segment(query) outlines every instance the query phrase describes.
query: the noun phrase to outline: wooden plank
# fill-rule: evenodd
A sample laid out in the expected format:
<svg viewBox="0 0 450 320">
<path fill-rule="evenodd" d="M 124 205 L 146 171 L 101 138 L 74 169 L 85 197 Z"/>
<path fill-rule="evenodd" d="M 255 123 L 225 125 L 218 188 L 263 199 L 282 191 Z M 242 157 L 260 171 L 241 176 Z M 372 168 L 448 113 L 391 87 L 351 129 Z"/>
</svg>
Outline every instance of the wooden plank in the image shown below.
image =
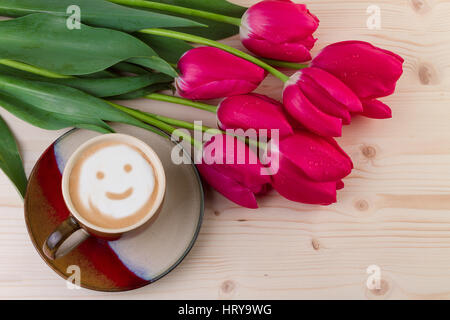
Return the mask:
<svg viewBox="0 0 450 320">
<path fill-rule="evenodd" d="M 394 119 L 381 121 L 358 118 L 346 129 L 340 143 L 355 161 L 355 170 L 346 181 L 346 187 L 339 195 L 339 203 L 328 207 L 316 207 L 288 202 L 273 192 L 260 201 L 261 209 L 254 211 L 239 208 L 211 190 L 207 190 L 207 212 L 201 234 L 193 250 L 179 268 L 155 284 L 132 292 L 109 294 L 67 289 L 66 284 L 41 261 L 29 240 L 23 218 L 22 203 L 5 176 L 0 173 L 0 298 L 83 298 L 87 297 L 148 299 L 169 298 L 216 298 L 221 299 L 244 298 L 359 298 L 363 299 L 406 298 L 450 298 L 450 131 L 448 123 L 450 118 L 450 32 L 450 2 L 413 0 L 374 0 L 369 3 L 381 6 L 382 30 L 368 30 L 366 24 L 368 3 L 355 0 L 316 0 L 306 1 L 311 11 L 320 17 L 319 40 L 314 53 L 329 43 L 351 39 L 366 40 L 402 55 L 406 59 L 404 75 L 400 81 L 396 95 L 383 99 L 394 110 Z M 42 151 L 62 132 L 49 132 L 31 127 L 0 110 L 0 115 L 4 116 L 18 137 L 28 173 Z M 155 110 L 187 120 L 204 119 L 206 124 L 215 125 L 214 115 L 167 104 L 140 100 L 128 104 L 147 110 Z M 370 291 L 366 286 L 368 275 L 365 270 L 371 265 L 379 265 L 383 281 L 381 289 Z M 280 98 L 281 83 L 270 77 L 257 91 Z M 237 37 L 226 42 L 241 47 Z M 249 5 L 257 1 L 241 0 L 235 3 Z"/>
</svg>

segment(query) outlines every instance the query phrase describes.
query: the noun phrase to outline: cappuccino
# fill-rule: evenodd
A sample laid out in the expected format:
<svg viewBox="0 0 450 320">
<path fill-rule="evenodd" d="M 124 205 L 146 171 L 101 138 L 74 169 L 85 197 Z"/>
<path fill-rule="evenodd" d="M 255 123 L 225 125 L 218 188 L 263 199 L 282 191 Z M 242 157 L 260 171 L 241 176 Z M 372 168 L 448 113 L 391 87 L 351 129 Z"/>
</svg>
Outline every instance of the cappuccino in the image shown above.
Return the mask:
<svg viewBox="0 0 450 320">
<path fill-rule="evenodd" d="M 155 206 L 160 187 L 154 165 L 144 152 L 135 146 L 118 140 L 110 140 L 94 144 L 83 150 L 77 158 L 69 175 L 68 186 L 68 192 L 73 206 L 80 216 L 95 226 L 108 229 L 119 229 L 131 227 L 144 219 Z"/>
</svg>

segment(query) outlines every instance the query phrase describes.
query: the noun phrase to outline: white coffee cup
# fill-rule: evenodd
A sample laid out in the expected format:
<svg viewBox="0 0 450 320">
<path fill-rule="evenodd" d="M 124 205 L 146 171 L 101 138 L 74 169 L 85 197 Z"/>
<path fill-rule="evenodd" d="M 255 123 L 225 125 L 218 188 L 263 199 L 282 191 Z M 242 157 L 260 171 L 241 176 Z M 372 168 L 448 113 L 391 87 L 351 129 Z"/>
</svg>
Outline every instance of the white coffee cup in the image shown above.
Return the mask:
<svg viewBox="0 0 450 320">
<path fill-rule="evenodd" d="M 62 180 L 62 192 L 65 203 L 71 214 L 71 216 L 65 221 L 53 232 L 50 235 L 44 243 L 43 250 L 47 257 L 51 259 L 55 259 L 63 256 L 75 248 L 90 236 L 93 236 L 109 240 L 115 240 L 119 238 L 124 234 L 144 226 L 152 224 L 158 216 L 164 200 L 166 185 L 166 179 L 162 163 L 155 151 L 148 145 L 142 141 L 132 136 L 121 134 L 106 134 L 89 140 L 83 144 L 72 154 L 67 163 L 64 170 Z M 79 160 L 81 155 L 89 148 L 96 145 L 109 142 L 116 142 L 128 145 L 136 148 L 144 154 L 152 165 L 157 183 L 156 195 L 153 204 L 146 215 L 134 224 L 123 228 L 111 229 L 96 225 L 89 221 L 78 212 L 73 203 L 70 195 L 69 184 L 72 170 Z"/>
</svg>

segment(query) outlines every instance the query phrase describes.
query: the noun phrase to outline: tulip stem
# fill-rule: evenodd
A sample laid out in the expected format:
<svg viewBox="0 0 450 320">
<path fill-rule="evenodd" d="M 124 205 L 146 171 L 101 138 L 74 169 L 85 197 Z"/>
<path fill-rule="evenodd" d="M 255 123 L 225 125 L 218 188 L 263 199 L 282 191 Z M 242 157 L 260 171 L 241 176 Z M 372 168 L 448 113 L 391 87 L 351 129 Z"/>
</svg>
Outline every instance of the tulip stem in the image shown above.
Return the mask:
<svg viewBox="0 0 450 320">
<path fill-rule="evenodd" d="M 249 61 L 261 67 L 282 81 L 285 82 L 289 80 L 289 77 L 284 74 L 276 69 L 265 62 L 257 58 L 239 50 L 227 45 L 220 43 L 216 41 L 201 37 L 185 33 L 169 30 L 157 28 L 152 28 L 148 29 L 144 29 L 139 31 L 141 33 L 156 35 L 171 38 L 182 40 L 194 43 L 199 44 L 215 47 L 221 49 L 234 55 Z"/>
<path fill-rule="evenodd" d="M 225 132 L 219 129 L 214 128 L 193 123 L 181 120 L 171 118 L 155 114 L 140 111 L 143 113 L 150 116 L 155 118 L 156 119 L 177 127 L 195 131 L 200 129 L 202 132 L 206 132 L 212 135 L 219 134 L 225 134 Z"/>
<path fill-rule="evenodd" d="M 195 141 L 190 135 L 188 136 L 184 135 L 183 133 L 178 131 L 168 123 L 160 120 L 156 118 L 139 111 L 105 100 L 104 101 L 113 107 L 126 113 L 132 116 L 137 119 L 142 121 L 168 133 L 177 135 L 181 138 L 188 140 L 193 145 L 197 147 L 202 145 L 201 142 Z M 50 78 L 73 78 L 73 77 L 62 75 L 43 69 L 19 62 L 12 60 L 0 59 L 0 64 L 1 64 L 23 71 L 30 72 L 30 73 Z M 151 127 L 145 128 L 150 130 Z M 158 133 L 156 129 L 154 132 Z"/>
<path fill-rule="evenodd" d="M 141 121 L 151 125 L 160 129 L 168 133 L 168 134 L 175 135 L 182 139 L 190 142 L 194 147 L 198 148 L 202 148 L 202 143 L 192 138 L 190 134 L 186 134 L 172 126 L 168 121 L 164 121 L 161 119 L 171 119 L 164 117 L 155 115 L 127 107 L 107 101 L 113 107 L 126 113 Z M 183 121 L 172 121 L 172 123 L 179 122 L 181 123 Z"/>
<path fill-rule="evenodd" d="M 161 11 L 169 12 L 188 16 L 197 17 L 238 26 L 242 25 L 241 24 L 241 19 L 205 11 L 188 8 L 179 6 L 156 2 L 141 0 L 107 0 L 110 2 L 123 5 L 153 9 Z"/>
<path fill-rule="evenodd" d="M 269 59 L 263 58 L 259 58 L 263 61 L 267 63 L 272 66 L 285 68 L 289 69 L 300 70 L 309 67 L 309 64 L 306 64 L 291 62 L 276 60 Z"/>
<path fill-rule="evenodd" d="M 12 60 L 6 59 L 0 59 L 0 64 L 16 69 L 27 72 L 46 77 L 50 78 L 54 78 L 63 79 L 73 78 L 74 77 L 51 72 L 53 71 L 46 70 L 30 65 L 20 62 Z"/>
<path fill-rule="evenodd" d="M 250 145 L 260 148 L 266 148 L 267 144 L 263 142 L 259 141 L 233 134 L 229 132 L 222 130 L 206 126 L 200 126 L 193 123 L 181 120 L 171 118 L 155 114 L 132 109 L 136 112 L 140 113 L 143 115 L 149 116 L 166 123 L 177 127 L 195 131 L 199 129 L 203 132 L 206 132 L 213 135 L 218 134 L 225 134 L 233 136 L 242 141 Z"/>
<path fill-rule="evenodd" d="M 232 134 L 226 131 L 185 121 L 172 118 L 147 112 L 142 111 L 119 105 L 110 102 L 110 104 L 123 111 L 144 122 L 148 123 L 172 134 L 176 134 L 175 128 L 171 126 L 173 126 L 190 130 L 195 131 L 200 129 L 202 132 L 206 132 L 212 135 L 219 134 L 225 134 L 233 136 L 242 141 L 250 145 L 260 148 L 266 148 L 267 144 L 263 142 L 243 137 L 238 135 Z M 189 136 L 189 138 L 184 139 L 189 139 L 193 146 L 197 147 L 201 147 L 202 143 L 198 141 Z M 160 125 L 162 121 L 167 125 Z M 184 137 L 184 135 L 180 134 L 178 135 Z"/>
<path fill-rule="evenodd" d="M 123 111 L 127 113 L 136 117 L 145 122 L 151 118 L 155 119 L 164 123 L 170 126 L 174 126 L 190 130 L 196 130 L 201 129 L 202 133 L 207 131 L 212 134 L 221 134 L 225 133 L 224 131 L 214 128 L 206 126 L 200 126 L 193 123 L 164 116 L 152 113 L 142 111 L 119 105 L 115 105 Z M 168 132 L 172 134 L 175 128 L 171 127 L 172 131 Z M 166 131 L 166 129 L 161 128 L 161 129 Z"/>
<path fill-rule="evenodd" d="M 189 135 L 184 134 L 182 131 L 177 130 L 172 125 L 193 130 L 198 129 L 198 126 L 191 123 L 166 117 L 144 112 L 121 105 L 102 99 L 105 102 L 115 108 L 124 112 L 138 120 L 151 125 L 171 135 L 176 135 L 181 139 L 189 141 L 196 148 L 202 148 L 202 142 L 194 139 Z M 1 64 L 23 71 L 49 78 L 74 78 L 52 72 L 48 70 L 36 67 L 12 60 L 0 59 L 0 64 Z M 172 103 L 183 104 L 192 103 L 189 105 L 200 108 L 201 103 L 196 103 L 189 100 L 170 96 L 152 94 L 147 96 L 147 98 L 156 100 L 172 102 Z M 212 111 L 213 106 L 205 104 L 201 109 Z M 202 127 L 202 130 L 214 130 L 218 133 L 222 131 L 207 127 Z M 161 133 L 151 127 L 145 127 L 145 129 L 150 130 L 161 135 Z"/>
<path fill-rule="evenodd" d="M 199 109 L 208 111 L 214 113 L 218 112 L 217 111 L 217 107 L 215 106 L 186 99 L 178 97 L 167 95 L 156 93 L 155 93 L 145 96 L 145 98 L 153 100 L 161 101 L 184 105 L 192 107 Z"/>
<path fill-rule="evenodd" d="M 178 131 L 174 126 L 191 130 L 196 130 L 200 128 L 203 132 L 207 131 L 212 134 L 229 134 L 221 130 L 205 126 L 199 126 L 192 123 L 158 115 L 141 111 L 117 104 L 107 100 L 102 100 L 104 101 L 113 107 L 126 113 L 143 122 L 151 125 L 170 134 L 175 135 L 190 142 L 196 148 L 202 148 L 202 142 L 193 139 L 190 135 L 186 135 L 182 132 Z M 59 74 L 50 71 L 12 60 L 0 59 L 0 64 L 6 65 L 15 69 L 50 78 L 74 78 L 72 77 Z M 187 99 L 154 93 L 146 96 L 146 98 L 154 100 L 163 101 L 190 106 L 216 113 L 217 107 L 210 105 L 192 101 Z M 243 140 L 248 143 L 259 147 L 261 143 L 250 139 L 246 139 L 236 136 L 239 139 Z M 145 128 L 149 130 L 151 128 Z M 158 133 L 156 130 L 154 132 Z"/>
</svg>

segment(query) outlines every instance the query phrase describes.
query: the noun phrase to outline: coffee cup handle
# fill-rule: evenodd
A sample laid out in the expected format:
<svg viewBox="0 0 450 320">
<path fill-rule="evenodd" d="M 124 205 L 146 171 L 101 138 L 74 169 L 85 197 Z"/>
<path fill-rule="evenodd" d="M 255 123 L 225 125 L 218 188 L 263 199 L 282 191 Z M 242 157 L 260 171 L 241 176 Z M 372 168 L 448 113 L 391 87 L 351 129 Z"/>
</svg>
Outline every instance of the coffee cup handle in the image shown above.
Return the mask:
<svg viewBox="0 0 450 320">
<path fill-rule="evenodd" d="M 43 251 L 46 256 L 51 260 L 55 260 L 67 254 L 74 249 L 89 237 L 89 234 L 83 230 L 79 224 L 73 217 L 70 217 L 57 227 L 56 230 L 51 233 L 46 240 L 43 245 Z M 73 235 L 80 230 L 81 235 L 75 239 L 70 239 L 72 243 L 69 243 L 69 239 Z"/>
</svg>

